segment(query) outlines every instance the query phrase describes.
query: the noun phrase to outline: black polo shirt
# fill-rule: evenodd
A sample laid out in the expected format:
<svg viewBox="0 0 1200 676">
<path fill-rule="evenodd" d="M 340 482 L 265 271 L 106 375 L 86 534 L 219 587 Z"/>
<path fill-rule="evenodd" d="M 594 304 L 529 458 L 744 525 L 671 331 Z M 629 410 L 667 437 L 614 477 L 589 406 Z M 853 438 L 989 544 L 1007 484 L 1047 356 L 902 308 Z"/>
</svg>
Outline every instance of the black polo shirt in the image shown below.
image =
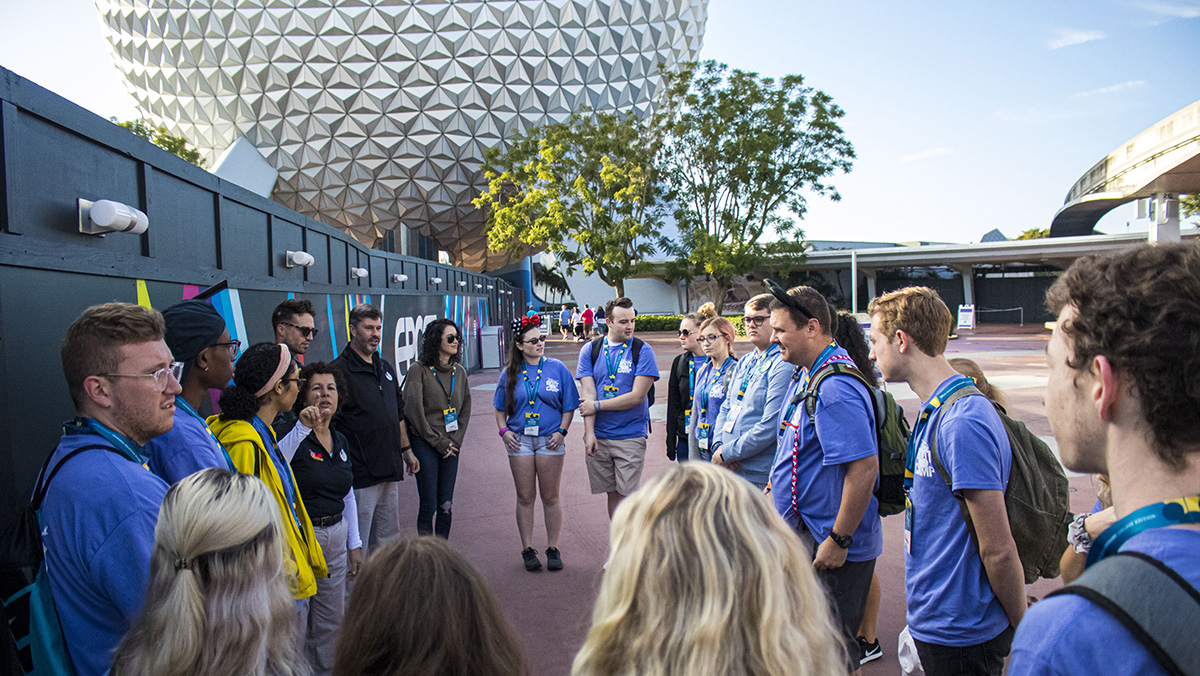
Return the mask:
<svg viewBox="0 0 1200 676">
<path fill-rule="evenodd" d="M 335 430 L 331 430 L 333 448 L 332 452 L 326 450 L 319 441 L 315 432 L 311 432 L 302 440 L 290 463 L 302 501 L 311 519 L 318 519 L 342 514 L 344 506 L 343 500 L 351 488 L 353 473 L 345 436 Z"/>
</svg>

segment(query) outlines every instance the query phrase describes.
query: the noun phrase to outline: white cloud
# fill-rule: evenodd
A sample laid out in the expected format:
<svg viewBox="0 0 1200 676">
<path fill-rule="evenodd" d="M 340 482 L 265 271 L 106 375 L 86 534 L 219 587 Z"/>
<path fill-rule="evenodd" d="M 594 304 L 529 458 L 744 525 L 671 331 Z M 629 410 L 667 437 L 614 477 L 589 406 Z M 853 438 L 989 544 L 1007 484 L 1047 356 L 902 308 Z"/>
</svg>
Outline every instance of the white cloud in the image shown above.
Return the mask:
<svg viewBox="0 0 1200 676">
<path fill-rule="evenodd" d="M 1112 85 L 1078 93 L 1073 96 L 1076 98 L 1084 98 L 1093 96 L 1117 93 L 1125 90 L 1137 88 L 1145 86 L 1146 82 L 1143 80 L 1131 80 Z"/>
<path fill-rule="evenodd" d="M 1166 3 L 1150 2 L 1139 5 L 1145 10 L 1169 19 L 1190 19 L 1200 17 L 1200 5 L 1193 3 L 1176 3 L 1178 4 Z"/>
<path fill-rule="evenodd" d="M 954 149 L 946 147 L 940 147 L 924 150 L 903 156 L 899 159 L 899 163 L 905 163 L 923 160 L 953 153 Z"/>
<path fill-rule="evenodd" d="M 1070 29 L 1060 29 L 1055 32 L 1055 37 L 1048 41 L 1047 45 L 1049 49 L 1054 50 L 1070 46 L 1078 45 L 1092 41 L 1101 40 L 1107 37 L 1103 31 Z"/>
</svg>

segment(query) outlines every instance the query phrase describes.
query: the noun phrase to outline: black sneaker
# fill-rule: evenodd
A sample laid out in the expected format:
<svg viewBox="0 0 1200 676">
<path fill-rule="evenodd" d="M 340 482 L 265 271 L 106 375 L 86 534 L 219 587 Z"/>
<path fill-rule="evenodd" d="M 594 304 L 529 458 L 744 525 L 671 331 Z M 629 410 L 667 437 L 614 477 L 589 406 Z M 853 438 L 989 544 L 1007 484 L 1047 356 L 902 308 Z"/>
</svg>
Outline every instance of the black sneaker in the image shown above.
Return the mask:
<svg viewBox="0 0 1200 676">
<path fill-rule="evenodd" d="M 858 645 L 860 649 L 860 666 L 883 656 L 879 640 L 869 643 L 862 637 L 857 637 Z"/>
<path fill-rule="evenodd" d="M 534 548 L 529 547 L 523 550 L 522 555 L 526 570 L 531 572 L 541 569 L 542 565 Z"/>
<path fill-rule="evenodd" d="M 562 570 L 563 564 L 559 550 L 553 547 L 546 550 L 547 562 L 547 570 L 554 571 Z"/>
</svg>

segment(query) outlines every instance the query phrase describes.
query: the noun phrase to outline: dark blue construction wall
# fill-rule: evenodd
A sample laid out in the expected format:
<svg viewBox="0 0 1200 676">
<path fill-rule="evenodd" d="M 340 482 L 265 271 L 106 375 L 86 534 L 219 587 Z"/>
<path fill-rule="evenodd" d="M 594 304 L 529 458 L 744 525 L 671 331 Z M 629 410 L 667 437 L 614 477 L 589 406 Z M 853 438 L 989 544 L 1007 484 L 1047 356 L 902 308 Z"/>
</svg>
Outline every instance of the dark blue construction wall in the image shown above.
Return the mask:
<svg viewBox="0 0 1200 676">
<path fill-rule="evenodd" d="M 450 316 L 462 326 L 466 364 L 480 365 L 481 326 L 505 324 L 526 303 L 522 290 L 497 279 L 448 266 L 369 249 L 339 231 L 215 177 L 10 72 L 0 68 L 0 394 L 0 522 L 6 522 L 26 499 L 39 468 L 57 441 L 61 423 L 74 415 L 62 375 L 58 348 L 68 326 L 87 306 L 114 300 L 143 303 L 159 310 L 221 282 L 229 287 L 211 298 L 233 335 L 247 344 L 271 340 L 270 312 L 290 295 L 314 302 L 319 333 L 305 359 L 329 360 L 347 344 L 347 310 L 357 302 L 370 301 L 384 312 L 382 354 L 404 372 L 414 358 L 423 326 L 437 318 Z M 101 237 L 78 233 L 78 199 L 113 199 L 141 209 L 149 216 L 150 230 L 143 235 L 113 234 Z M 317 259 L 313 267 L 285 267 L 286 250 L 305 250 Z M 350 267 L 367 268 L 367 278 L 351 279 Z M 406 282 L 391 282 L 395 273 L 408 275 Z"/>
</svg>

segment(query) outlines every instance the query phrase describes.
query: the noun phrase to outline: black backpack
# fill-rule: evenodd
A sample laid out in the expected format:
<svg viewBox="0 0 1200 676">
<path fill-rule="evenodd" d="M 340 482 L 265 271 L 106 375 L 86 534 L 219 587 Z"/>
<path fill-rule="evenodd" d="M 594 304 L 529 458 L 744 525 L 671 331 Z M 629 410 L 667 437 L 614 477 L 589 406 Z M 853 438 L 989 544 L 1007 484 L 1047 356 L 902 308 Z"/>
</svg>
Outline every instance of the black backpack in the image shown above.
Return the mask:
<svg viewBox="0 0 1200 676">
<path fill-rule="evenodd" d="M 815 413 L 818 386 L 829 376 L 842 375 L 853 378 L 865 386 L 872 399 L 876 424 L 876 436 L 879 466 L 879 484 L 874 493 L 878 503 L 878 512 L 882 517 L 903 512 L 905 508 L 905 496 L 904 479 L 910 429 L 902 408 L 896 401 L 892 394 L 871 385 L 857 368 L 846 363 L 834 362 L 821 368 L 811 377 L 806 391 L 796 396 L 796 401 L 803 397 L 806 411 L 813 424 L 817 424 Z"/>
<path fill-rule="evenodd" d="M 1003 408 L 993 403 L 1007 433 L 1012 453 L 1010 475 L 1004 494 L 1010 529 L 1017 547 L 1027 585 L 1042 577 L 1053 578 L 1059 576 L 1059 562 L 1067 543 L 1068 528 L 1073 516 L 1069 509 L 1069 484 L 1061 464 L 1047 444 L 1030 432 L 1024 424 L 1009 417 Z M 951 486 L 951 478 L 940 460 L 937 448 L 936 425 L 930 428 L 929 438 L 932 461 L 936 470 L 947 486 Z M 941 406 L 946 411 L 952 403 L 965 396 L 984 396 L 976 387 L 966 386 L 949 395 Z M 974 541 L 976 534 L 965 499 L 958 497 L 960 510 Z"/>
<path fill-rule="evenodd" d="M 606 337 L 602 337 L 591 340 L 590 349 L 590 357 L 593 373 L 601 352 Z M 632 360 L 634 373 L 636 374 L 644 342 L 636 337 L 632 337 Z M 647 400 L 649 405 L 653 406 L 656 398 L 655 389 L 655 385 L 652 383 L 647 395 Z"/>
</svg>

